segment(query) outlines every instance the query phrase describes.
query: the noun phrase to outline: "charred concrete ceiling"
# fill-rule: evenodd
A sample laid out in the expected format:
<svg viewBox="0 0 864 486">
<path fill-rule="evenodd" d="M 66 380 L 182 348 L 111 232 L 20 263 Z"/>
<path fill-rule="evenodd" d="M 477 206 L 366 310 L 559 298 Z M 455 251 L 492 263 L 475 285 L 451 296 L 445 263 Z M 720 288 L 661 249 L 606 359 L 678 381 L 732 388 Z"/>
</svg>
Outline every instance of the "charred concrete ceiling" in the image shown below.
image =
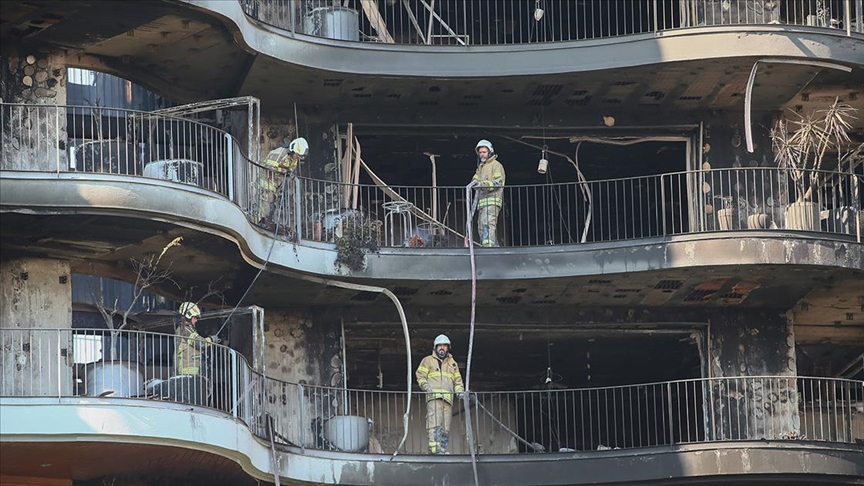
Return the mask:
<svg viewBox="0 0 864 486">
<path fill-rule="evenodd" d="M 860 294 L 861 270 L 812 266 L 802 267 L 790 265 L 741 265 L 718 267 L 698 267 L 578 277 L 547 278 L 532 280 L 480 280 L 478 287 L 478 305 L 501 309 L 503 322 L 512 317 L 516 323 L 559 315 L 565 321 L 569 311 L 579 307 L 717 309 L 732 307 L 785 309 L 794 313 L 796 324 L 834 327 L 837 340 L 864 341 L 864 309 Z M 95 274 L 128 280 L 133 278 L 129 259 L 161 250 L 178 235 L 184 237 L 182 246 L 170 249 L 171 268 L 176 281 L 183 282 L 183 289 L 172 283 L 160 290 L 169 297 L 182 298 L 189 292 L 203 294 L 212 282 L 223 288 L 229 305 L 236 303 L 258 272 L 244 261 L 236 245 L 222 237 L 160 221 L 128 219 L 120 216 L 61 214 L 45 215 L 4 212 L 0 218 L 3 229 L 2 250 L 5 255 L 47 256 L 78 261 L 73 270 L 78 273 Z M 343 290 L 309 283 L 286 274 L 263 272 L 244 301 L 265 306 L 340 306 L 378 309 L 389 304 L 378 294 Z M 465 322 L 456 309 L 467 308 L 470 283 L 463 280 L 439 280 L 431 283 L 420 276 L 416 279 L 384 280 L 375 282 L 389 288 L 411 309 L 450 309 L 451 319 L 437 311 L 435 322 Z M 642 320 L 648 322 L 669 319 L 649 313 Z M 813 331 L 809 339 L 832 339 L 830 332 L 824 337 Z M 599 316 L 585 321 L 598 323 Z M 807 340 L 807 331 L 798 336 Z"/>
<path fill-rule="evenodd" d="M 708 110 L 742 115 L 744 89 L 755 57 L 701 60 L 593 72 L 463 79 L 370 76 L 304 68 L 242 47 L 224 21 L 179 3 L 159 1 L 126 2 L 33 0 L 0 3 L 0 32 L 4 52 L 62 49 L 80 66 L 116 74 L 182 102 L 245 95 L 260 97 L 265 116 L 290 118 L 295 101 L 303 116 L 341 123 L 357 122 L 372 155 L 402 133 L 395 125 L 452 126 L 454 121 L 479 127 L 558 126 L 600 129 L 603 116 L 616 116 L 620 126 L 643 127 L 668 122 L 667 113 L 677 113 L 676 123 L 697 124 Z M 770 308 L 793 316 L 798 343 L 809 346 L 864 346 L 864 305 L 861 296 L 861 269 L 754 265 L 722 268 L 708 267 L 521 281 L 481 281 L 477 292 L 484 329 L 478 355 L 489 359 L 483 380 L 490 385 L 501 379 L 494 371 L 524 358 L 534 364 L 521 375 L 525 386 L 537 384 L 548 366 L 561 376 L 560 383 L 575 387 L 600 380 L 614 368 L 642 362 L 653 380 L 698 376 L 699 352 L 691 334 L 710 319 L 711 313 L 735 309 Z M 38 214 L 2 213 L 2 254 L 74 259 L 76 272 L 131 279 L 130 258 L 161 250 L 170 240 L 183 235 L 184 244 L 172 252 L 174 277 L 185 287 L 165 286 L 160 292 L 175 297 L 205 293 L 213 281 L 224 289 L 228 304 L 237 303 L 258 272 L 244 261 L 234 242 L 162 221 L 82 214 Z M 374 352 L 395 353 L 400 339 L 395 312 L 381 296 L 311 284 L 288 275 L 264 271 L 243 302 L 266 307 L 296 306 L 345 316 L 350 355 L 369 368 L 352 370 L 352 385 L 375 384 Z M 767 64 L 760 72 L 754 91 L 754 110 L 771 113 L 786 108 L 805 111 L 838 97 L 864 110 L 864 74 L 860 68 L 849 74 L 805 67 Z M 378 282 L 394 291 L 404 303 L 416 331 L 415 352 L 425 354 L 432 336 L 444 330 L 454 336 L 457 354 L 464 356 L 470 286 L 464 281 L 428 281 L 421 278 Z M 405 371 L 384 360 L 385 387 Z M 418 132 L 395 148 L 418 155 Z M 588 380 L 589 352 L 601 369 Z M 385 172 L 398 170 L 398 161 L 379 159 Z M 458 159 L 454 158 L 453 181 L 463 178 Z M 684 156 L 667 153 L 661 158 L 678 163 Z M 824 355 L 824 349 L 813 347 L 814 362 Z M 828 360 L 844 361 L 845 353 L 833 353 Z M 446 139 L 455 154 L 459 143 Z M 602 156 L 596 157 L 597 169 L 604 168 Z M 598 345 L 589 340 L 610 335 Z"/>
<path fill-rule="evenodd" d="M 599 125 L 601 115 L 626 114 L 627 125 L 655 123 L 660 112 L 698 112 L 742 109 L 747 79 L 755 58 L 697 60 L 591 72 L 463 79 L 400 77 L 349 74 L 301 67 L 258 53 L 238 43 L 222 20 L 182 4 L 158 1 L 122 2 L 44 1 L 4 2 L 0 10 L 0 32 L 5 50 L 62 49 L 78 58 L 81 66 L 112 72 L 182 102 L 241 95 L 259 96 L 265 115 L 281 116 L 292 112 L 295 101 L 306 115 L 369 123 L 451 123 L 455 113 L 463 122 L 504 125 L 563 124 Z M 754 111 L 776 111 L 787 107 L 806 110 L 835 97 L 864 108 L 864 75 L 859 68 L 850 74 L 804 66 L 766 64 L 761 70 L 754 89 Z"/>
<path fill-rule="evenodd" d="M 851 360 L 848 355 L 864 347 L 864 309 L 860 294 L 861 271 L 787 265 L 742 265 L 719 267 L 700 267 L 579 277 L 478 282 L 478 324 L 485 336 L 479 351 L 486 356 L 532 356 L 543 363 L 552 342 L 558 366 L 568 370 L 584 370 L 578 353 L 572 357 L 564 350 L 581 347 L 607 332 L 613 333 L 611 344 L 599 345 L 593 356 L 611 363 L 624 349 L 662 349 L 661 356 L 678 356 L 675 367 L 667 364 L 680 377 L 688 376 L 700 351 L 689 335 L 700 330 L 716 315 L 769 308 L 793 318 L 797 343 L 810 351 L 811 363 L 837 370 Z M 171 249 L 166 261 L 179 280 L 159 288 L 159 293 L 176 298 L 199 297 L 214 287 L 223 291 L 226 305 L 236 304 L 254 281 L 242 304 L 274 309 L 302 309 L 322 319 L 345 323 L 349 352 L 362 363 L 380 350 L 388 382 L 403 371 L 398 350 L 403 347 L 398 317 L 391 303 L 378 294 L 344 290 L 311 283 L 288 273 L 264 272 L 256 279 L 257 270 L 245 262 L 235 244 L 220 237 L 164 222 L 109 216 L 63 214 L 41 215 L 4 212 L 0 218 L 3 229 L 2 250 L 4 257 L 31 256 L 71 259 L 74 272 L 132 280 L 131 258 L 158 252 L 175 237 L 184 236 L 183 245 Z M 440 332 L 448 332 L 460 343 L 455 349 L 464 354 L 469 320 L 470 282 L 458 280 L 428 280 L 419 275 L 417 279 L 377 280 L 373 283 L 391 289 L 403 303 L 414 335 L 415 353 L 426 354 L 429 342 Z M 377 379 L 376 366 L 352 373 L 352 383 L 373 384 Z M 492 368 L 482 373 L 487 384 L 501 379 Z M 534 368 L 520 378 L 528 386 L 536 376 Z M 646 367 L 659 380 L 664 366 Z M 79 237 L 83 231 L 90 235 L 85 241 Z"/>
</svg>

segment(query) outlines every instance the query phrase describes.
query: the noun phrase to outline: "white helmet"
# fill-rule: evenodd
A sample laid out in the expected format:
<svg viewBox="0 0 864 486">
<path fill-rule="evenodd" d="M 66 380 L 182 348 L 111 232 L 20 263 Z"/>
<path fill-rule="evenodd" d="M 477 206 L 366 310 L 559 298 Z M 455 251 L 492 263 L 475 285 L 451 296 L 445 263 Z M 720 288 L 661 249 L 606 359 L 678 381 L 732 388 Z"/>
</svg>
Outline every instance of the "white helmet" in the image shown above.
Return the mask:
<svg viewBox="0 0 864 486">
<path fill-rule="evenodd" d="M 492 143 L 485 139 L 483 139 L 479 141 L 475 147 L 475 152 L 481 147 L 485 147 L 489 149 L 490 152 L 494 153 L 494 149 Z"/>
<path fill-rule="evenodd" d="M 179 312 L 185 319 L 190 320 L 194 317 L 200 317 L 201 313 L 200 309 L 195 303 L 189 302 L 183 302 L 179 307 Z"/>
<path fill-rule="evenodd" d="M 291 141 L 288 148 L 292 152 L 298 155 L 302 156 L 306 156 L 308 153 L 309 147 L 308 143 L 305 138 L 301 137 Z"/>
<path fill-rule="evenodd" d="M 441 344 L 445 344 L 451 347 L 451 343 L 449 339 L 446 335 L 442 334 L 436 337 L 434 341 L 433 348 L 434 348 Z"/>
</svg>

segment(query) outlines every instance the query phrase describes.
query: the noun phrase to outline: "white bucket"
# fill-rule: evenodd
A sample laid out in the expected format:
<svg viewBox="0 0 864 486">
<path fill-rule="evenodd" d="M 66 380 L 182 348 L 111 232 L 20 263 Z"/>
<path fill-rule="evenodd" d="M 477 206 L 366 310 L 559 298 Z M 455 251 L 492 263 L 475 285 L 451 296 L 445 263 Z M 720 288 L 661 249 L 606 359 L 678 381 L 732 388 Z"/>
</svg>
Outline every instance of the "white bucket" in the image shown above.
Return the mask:
<svg viewBox="0 0 864 486">
<path fill-rule="evenodd" d="M 348 452 L 359 452 L 365 450 L 368 445 L 368 429 L 367 420 L 365 417 L 344 415 L 331 417 L 324 425 L 324 435 L 326 440 L 340 450 Z"/>
<path fill-rule="evenodd" d="M 143 375 L 137 363 L 133 363 L 117 361 L 98 362 L 88 366 L 85 394 L 91 396 L 134 397 L 142 395 L 144 387 Z"/>
</svg>

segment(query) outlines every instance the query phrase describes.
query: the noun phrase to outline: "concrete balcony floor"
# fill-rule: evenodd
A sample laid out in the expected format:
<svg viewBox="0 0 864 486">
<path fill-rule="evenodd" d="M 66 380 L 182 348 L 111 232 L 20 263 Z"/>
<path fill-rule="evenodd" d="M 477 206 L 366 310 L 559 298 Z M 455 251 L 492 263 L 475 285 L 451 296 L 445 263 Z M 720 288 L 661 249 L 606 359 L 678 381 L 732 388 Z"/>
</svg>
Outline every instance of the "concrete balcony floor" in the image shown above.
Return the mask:
<svg viewBox="0 0 864 486">
<path fill-rule="evenodd" d="M 419 485 L 423 484 L 460 485 L 474 484 L 470 456 L 396 456 L 340 453 L 278 448 L 278 468 L 274 468 L 268 444 L 252 435 L 243 423 L 221 413 L 174 404 L 117 399 L 80 398 L 58 399 L 4 398 L 0 400 L 3 460 L 1 473 L 11 475 L 27 475 L 37 471 L 45 477 L 87 479 L 121 471 L 142 474 L 172 470 L 193 471 L 222 484 L 254 484 L 254 480 L 270 481 L 277 470 L 284 484 Z M 698 482 L 702 484 L 745 484 L 758 479 L 760 484 L 864 484 L 864 454 L 861 446 L 800 441 L 745 441 L 606 451 L 508 456 L 477 456 L 479 484 L 540 485 L 627 484 L 671 485 Z"/>
</svg>

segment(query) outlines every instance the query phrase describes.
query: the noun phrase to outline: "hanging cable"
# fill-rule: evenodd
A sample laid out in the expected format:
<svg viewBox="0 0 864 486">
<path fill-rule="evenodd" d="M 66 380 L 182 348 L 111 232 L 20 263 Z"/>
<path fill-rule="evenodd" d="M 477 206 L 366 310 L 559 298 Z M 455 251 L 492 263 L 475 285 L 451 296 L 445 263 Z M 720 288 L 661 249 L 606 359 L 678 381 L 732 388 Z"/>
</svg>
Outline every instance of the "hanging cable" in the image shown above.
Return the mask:
<svg viewBox="0 0 864 486">
<path fill-rule="evenodd" d="M 545 239 L 545 244 L 552 244 L 554 241 L 554 233 L 552 228 L 554 223 L 554 217 L 552 210 L 554 200 L 555 190 L 552 177 L 551 168 L 548 167 L 548 161 L 544 164 L 547 159 L 548 146 L 546 143 L 546 134 L 545 111 L 541 102 L 540 112 L 541 110 L 541 122 L 543 142 L 541 153 L 541 160 L 538 166 L 538 172 L 542 172 L 545 176 L 546 180 L 546 185 L 549 189 L 548 203 L 544 193 L 544 205 L 548 204 L 548 209 L 544 213 L 543 217 L 546 230 Z M 558 201 L 559 213 L 559 217 L 563 217 L 561 209 L 560 200 Z M 537 7 L 539 10 L 539 0 L 537 0 Z"/>
<path fill-rule="evenodd" d="M 239 300 L 230 313 L 225 319 L 216 334 L 218 336 L 230 320 L 233 315 L 254 285 L 266 267 L 269 261 L 276 242 L 276 235 L 278 235 L 282 219 L 283 210 L 285 206 L 285 198 L 287 178 L 283 177 L 283 181 L 281 187 L 281 191 L 273 236 L 268 252 L 263 265 L 248 286 Z M 295 131 L 294 129 L 295 138 L 299 138 L 299 124 L 297 106 L 296 101 L 293 105 Z M 300 168 L 298 163 L 296 169 L 298 173 Z M 299 215 L 294 216 L 299 218 Z"/>
<path fill-rule="evenodd" d="M 232 317 L 261 275 L 269 262 L 276 242 L 282 218 L 283 209 L 285 205 L 285 193 L 286 181 L 283 180 L 281 193 L 279 199 L 279 206 L 277 210 L 276 219 L 272 240 L 263 264 L 231 311 L 225 319 L 216 333 L 217 337 L 220 334 Z"/>
<path fill-rule="evenodd" d="M 477 279 L 475 254 L 473 240 L 473 214 L 476 201 L 472 202 L 473 196 L 473 188 L 479 183 L 475 179 L 466 186 L 466 235 L 469 251 L 471 274 L 471 300 L 468 355 L 466 365 L 465 388 L 463 395 L 463 405 L 465 412 L 466 433 L 471 457 L 474 482 L 475 486 L 479 486 L 479 480 L 476 461 L 473 432 L 471 425 L 470 400 L 470 384 L 476 311 L 476 285 Z"/>
<path fill-rule="evenodd" d="M 569 161 L 575 169 L 577 173 L 577 179 L 579 182 L 579 188 L 588 204 L 586 210 L 586 215 L 585 224 L 581 240 L 582 244 L 587 241 L 587 235 L 590 228 L 593 201 L 592 190 L 587 180 L 584 176 L 579 167 L 578 160 L 578 150 L 581 145 L 581 141 L 577 143 L 576 152 L 576 161 L 567 155 L 556 151 L 547 150 L 547 152 L 561 157 Z M 504 135 L 499 136 L 524 145 L 542 150 L 542 147 L 524 141 L 519 139 Z"/>
</svg>

